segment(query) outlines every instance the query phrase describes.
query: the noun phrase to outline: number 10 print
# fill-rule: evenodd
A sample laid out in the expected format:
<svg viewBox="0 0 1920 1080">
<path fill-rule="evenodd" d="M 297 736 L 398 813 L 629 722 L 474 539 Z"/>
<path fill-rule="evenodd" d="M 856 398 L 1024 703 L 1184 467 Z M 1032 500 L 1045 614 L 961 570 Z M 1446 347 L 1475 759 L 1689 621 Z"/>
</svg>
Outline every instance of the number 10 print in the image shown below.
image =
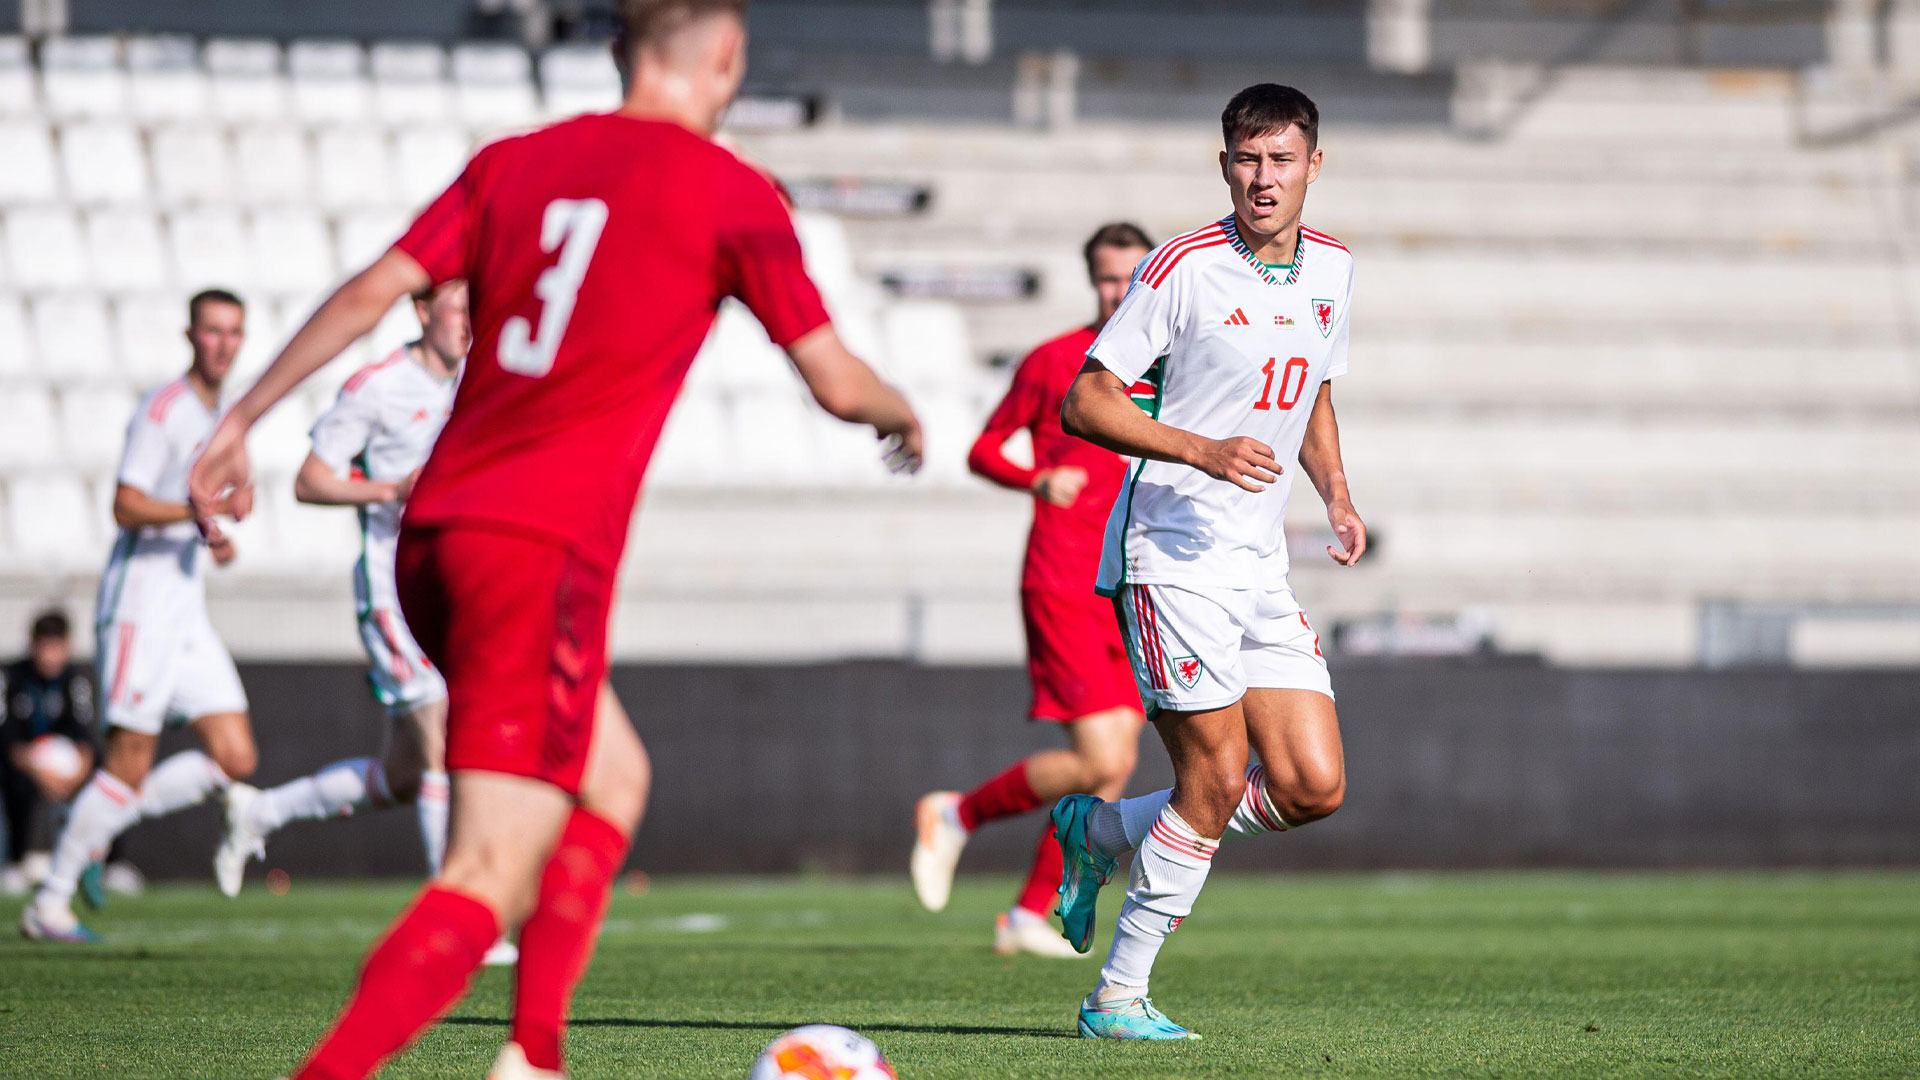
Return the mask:
<svg viewBox="0 0 1920 1080">
<path fill-rule="evenodd" d="M 1266 378 L 1260 397 L 1254 407 L 1259 410 L 1268 410 L 1277 406 L 1281 411 L 1290 410 L 1296 405 L 1302 394 L 1307 380 L 1308 362 L 1305 357 L 1293 357 L 1288 360 L 1284 369 L 1279 372 L 1280 388 L 1277 400 L 1269 402 L 1268 398 L 1273 393 L 1276 370 L 1277 358 L 1270 358 L 1261 369 Z"/>
</svg>

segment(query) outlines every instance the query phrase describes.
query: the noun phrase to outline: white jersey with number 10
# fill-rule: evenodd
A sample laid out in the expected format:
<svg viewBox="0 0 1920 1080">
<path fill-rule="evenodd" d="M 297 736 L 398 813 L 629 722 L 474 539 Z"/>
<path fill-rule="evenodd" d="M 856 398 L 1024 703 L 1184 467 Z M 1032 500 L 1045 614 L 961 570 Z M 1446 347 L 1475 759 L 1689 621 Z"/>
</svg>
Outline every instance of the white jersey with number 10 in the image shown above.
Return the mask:
<svg viewBox="0 0 1920 1080">
<path fill-rule="evenodd" d="M 1129 385 L 1136 401 L 1162 422 L 1214 440 L 1244 435 L 1268 444 L 1284 471 L 1280 480 L 1256 494 L 1181 464 L 1134 460 L 1109 520 L 1097 586 L 1108 595 L 1131 583 L 1276 590 L 1287 588 L 1288 562 L 1283 525 L 1297 457 L 1320 384 L 1345 374 L 1354 262 L 1345 246 L 1302 225 L 1293 264 L 1273 267 L 1255 258 L 1230 216 L 1163 244 L 1139 263 L 1128 293 L 1087 354 Z"/>
</svg>

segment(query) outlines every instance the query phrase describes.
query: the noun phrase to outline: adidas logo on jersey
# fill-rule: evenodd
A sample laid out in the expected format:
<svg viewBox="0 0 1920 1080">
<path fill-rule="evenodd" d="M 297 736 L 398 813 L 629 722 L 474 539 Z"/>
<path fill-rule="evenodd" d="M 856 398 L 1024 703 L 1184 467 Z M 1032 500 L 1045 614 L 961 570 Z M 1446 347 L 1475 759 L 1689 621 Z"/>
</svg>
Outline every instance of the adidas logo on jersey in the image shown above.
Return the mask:
<svg viewBox="0 0 1920 1080">
<path fill-rule="evenodd" d="M 1241 325 L 1239 326 L 1252 325 L 1241 309 L 1236 308 L 1232 314 L 1224 320 L 1223 325 Z"/>
</svg>

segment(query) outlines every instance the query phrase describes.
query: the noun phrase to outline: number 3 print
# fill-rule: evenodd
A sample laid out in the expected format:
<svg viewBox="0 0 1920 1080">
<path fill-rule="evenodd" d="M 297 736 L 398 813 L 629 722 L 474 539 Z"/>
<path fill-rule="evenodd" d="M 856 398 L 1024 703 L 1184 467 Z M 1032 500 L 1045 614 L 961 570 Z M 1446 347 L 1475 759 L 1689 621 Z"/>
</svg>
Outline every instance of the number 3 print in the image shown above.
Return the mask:
<svg viewBox="0 0 1920 1080">
<path fill-rule="evenodd" d="M 562 199 L 549 202 L 544 212 L 541 233 L 541 251 L 548 252 L 561 248 L 560 258 L 537 278 L 533 291 L 543 305 L 536 337 L 529 319 L 518 315 L 504 322 L 498 344 L 497 360 L 504 370 L 538 379 L 549 373 L 571 317 L 577 296 L 608 217 L 608 206 L 599 199 Z"/>
</svg>

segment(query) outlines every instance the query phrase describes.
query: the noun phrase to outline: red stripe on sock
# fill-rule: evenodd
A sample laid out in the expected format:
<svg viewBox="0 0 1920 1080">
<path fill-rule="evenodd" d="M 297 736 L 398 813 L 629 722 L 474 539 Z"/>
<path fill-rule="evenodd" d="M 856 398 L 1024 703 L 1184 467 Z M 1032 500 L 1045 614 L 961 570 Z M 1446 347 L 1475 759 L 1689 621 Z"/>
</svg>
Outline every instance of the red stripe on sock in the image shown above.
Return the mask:
<svg viewBox="0 0 1920 1080">
<path fill-rule="evenodd" d="M 292 1080 L 364 1080 L 388 1057 L 402 1049 L 465 993 L 487 950 L 499 935 L 499 921 L 491 909 L 473 897 L 439 886 L 428 886 L 368 955 L 358 986 L 333 1028 L 315 1048 Z"/>
<path fill-rule="evenodd" d="M 532 1067 L 558 1072 L 562 1069 L 565 1022 L 575 987 L 588 968 L 610 900 L 610 884 L 627 857 L 629 838 L 614 824 L 584 809 L 575 809 L 544 870 L 538 904 L 521 931 L 511 1039 L 521 1046 Z"/>
<path fill-rule="evenodd" d="M 1025 761 L 1021 760 L 962 796 L 956 811 L 962 826 L 971 832 L 982 823 L 1027 813 L 1040 807 L 1042 802 L 1034 792 L 1027 778 Z"/>
<path fill-rule="evenodd" d="M 1053 825 L 1049 824 L 1043 832 L 1035 849 L 1028 876 L 1016 902 L 1019 907 L 1044 917 L 1051 913 L 1057 902 L 1057 892 L 1063 875 L 1063 861 Z"/>
<path fill-rule="evenodd" d="M 1203 860 L 1210 860 L 1214 853 L 1215 847 L 1202 841 L 1191 841 L 1175 832 L 1162 821 L 1156 820 L 1150 829 L 1150 838 L 1175 851 Z"/>
</svg>

